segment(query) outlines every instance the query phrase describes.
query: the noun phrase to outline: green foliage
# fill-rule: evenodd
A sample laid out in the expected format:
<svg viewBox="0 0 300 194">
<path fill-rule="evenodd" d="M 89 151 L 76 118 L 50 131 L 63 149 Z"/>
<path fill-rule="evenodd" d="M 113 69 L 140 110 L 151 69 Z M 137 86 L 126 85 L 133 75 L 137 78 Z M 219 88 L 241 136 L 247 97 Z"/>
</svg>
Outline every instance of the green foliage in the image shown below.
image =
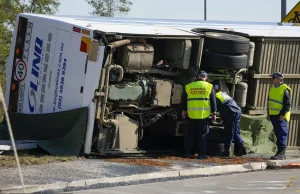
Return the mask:
<svg viewBox="0 0 300 194">
<path fill-rule="evenodd" d="M 31 0 L 30 2 L 23 7 L 24 11 L 25 12 L 29 12 L 43 14 L 55 14 L 56 10 L 57 12 L 58 7 L 60 4 L 59 0 Z"/>
<path fill-rule="evenodd" d="M 121 15 L 121 16 L 125 15 L 130 11 L 130 7 L 132 4 L 132 2 L 128 0 L 86 0 L 88 4 L 92 6 L 94 10 L 91 14 L 103 17 L 113 17 L 116 15 Z"/>
</svg>

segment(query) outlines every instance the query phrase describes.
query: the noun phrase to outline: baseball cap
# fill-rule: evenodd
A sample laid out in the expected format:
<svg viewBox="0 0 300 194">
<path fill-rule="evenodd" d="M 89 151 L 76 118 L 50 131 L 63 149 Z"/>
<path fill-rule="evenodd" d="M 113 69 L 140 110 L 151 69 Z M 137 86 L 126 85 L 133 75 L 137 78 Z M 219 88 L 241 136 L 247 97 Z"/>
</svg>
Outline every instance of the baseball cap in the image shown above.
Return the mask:
<svg viewBox="0 0 300 194">
<path fill-rule="evenodd" d="M 219 85 L 218 84 L 214 84 L 216 85 L 213 85 L 213 88 L 217 90 L 219 89 Z"/>
<path fill-rule="evenodd" d="M 274 73 L 269 75 L 270 77 L 275 78 L 279 78 L 283 79 L 284 77 L 282 73 L 280 72 L 276 72 Z"/>
<path fill-rule="evenodd" d="M 208 74 L 204 71 L 201 71 L 197 74 L 201 77 L 207 78 Z"/>
</svg>

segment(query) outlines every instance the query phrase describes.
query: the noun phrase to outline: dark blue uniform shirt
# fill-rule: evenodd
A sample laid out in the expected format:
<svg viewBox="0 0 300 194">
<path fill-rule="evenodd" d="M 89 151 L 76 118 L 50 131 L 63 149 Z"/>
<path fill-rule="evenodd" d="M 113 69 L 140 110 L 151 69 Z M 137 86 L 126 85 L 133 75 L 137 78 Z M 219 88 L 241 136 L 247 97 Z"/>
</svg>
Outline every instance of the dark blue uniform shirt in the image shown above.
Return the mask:
<svg viewBox="0 0 300 194">
<path fill-rule="evenodd" d="M 236 115 L 236 113 L 241 112 L 241 110 L 239 106 L 237 104 L 232 98 L 228 100 L 228 101 L 223 104 L 222 104 L 221 100 L 217 98 L 216 100 L 217 104 L 218 111 L 221 113 L 222 117 L 230 117 Z"/>
</svg>

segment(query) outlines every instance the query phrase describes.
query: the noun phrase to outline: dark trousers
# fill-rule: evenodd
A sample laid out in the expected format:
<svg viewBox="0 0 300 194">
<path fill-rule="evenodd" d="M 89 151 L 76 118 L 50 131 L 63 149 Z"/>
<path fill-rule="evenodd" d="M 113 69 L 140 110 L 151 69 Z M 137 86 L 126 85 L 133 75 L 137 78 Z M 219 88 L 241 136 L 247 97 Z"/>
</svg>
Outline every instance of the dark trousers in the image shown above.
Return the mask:
<svg viewBox="0 0 300 194">
<path fill-rule="evenodd" d="M 240 134 L 240 129 L 239 125 L 241 118 L 241 112 L 234 114 L 231 116 L 227 116 L 223 118 L 224 128 L 225 135 L 225 139 L 224 146 L 225 144 L 225 149 L 229 149 L 233 139 L 235 142 L 235 144 L 239 145 L 243 144 L 243 141 Z"/>
<path fill-rule="evenodd" d="M 274 130 L 277 140 L 277 142 L 276 143 L 278 148 L 286 148 L 287 141 L 288 137 L 288 132 L 287 121 L 285 119 L 282 121 L 279 120 L 279 115 L 270 115 L 270 119 L 273 126 Z"/>
<path fill-rule="evenodd" d="M 209 122 L 208 118 L 206 119 L 188 119 L 188 126 L 185 141 L 185 146 L 184 144 L 186 154 L 190 154 L 192 149 L 195 144 L 195 140 L 196 142 L 198 155 L 204 155 L 206 152 L 206 138 L 209 131 Z"/>
</svg>

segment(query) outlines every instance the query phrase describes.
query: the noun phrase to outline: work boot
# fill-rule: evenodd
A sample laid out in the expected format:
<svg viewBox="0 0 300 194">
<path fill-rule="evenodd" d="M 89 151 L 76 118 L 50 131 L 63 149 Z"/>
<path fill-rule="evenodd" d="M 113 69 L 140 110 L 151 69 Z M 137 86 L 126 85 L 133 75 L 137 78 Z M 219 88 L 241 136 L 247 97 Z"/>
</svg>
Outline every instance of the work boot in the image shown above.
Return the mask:
<svg viewBox="0 0 300 194">
<path fill-rule="evenodd" d="M 185 152 L 182 156 L 182 158 L 189 158 L 190 156 L 190 154 L 186 153 Z"/>
<path fill-rule="evenodd" d="M 207 159 L 208 157 L 204 154 L 197 154 L 199 155 L 195 158 L 200 160 L 203 159 Z"/>
<path fill-rule="evenodd" d="M 239 144 L 235 143 L 234 144 L 233 153 L 234 155 L 238 154 L 239 150 L 240 150 Z"/>
<path fill-rule="evenodd" d="M 234 155 L 236 156 L 240 156 L 247 155 L 247 153 L 246 149 L 243 144 L 240 144 L 239 146 L 239 150 L 237 154 Z"/>
<path fill-rule="evenodd" d="M 218 155 L 221 157 L 230 157 L 230 147 L 225 146 L 224 150 L 225 151 Z"/>
<path fill-rule="evenodd" d="M 285 154 L 285 148 L 279 148 L 276 154 L 269 159 L 274 160 L 285 160 L 286 159 Z"/>
<path fill-rule="evenodd" d="M 195 158 L 199 160 L 204 160 L 208 158 L 204 153 L 198 153 L 198 156 Z"/>
<path fill-rule="evenodd" d="M 226 150 L 219 155 L 221 157 L 230 157 L 230 151 L 228 150 Z"/>
</svg>

